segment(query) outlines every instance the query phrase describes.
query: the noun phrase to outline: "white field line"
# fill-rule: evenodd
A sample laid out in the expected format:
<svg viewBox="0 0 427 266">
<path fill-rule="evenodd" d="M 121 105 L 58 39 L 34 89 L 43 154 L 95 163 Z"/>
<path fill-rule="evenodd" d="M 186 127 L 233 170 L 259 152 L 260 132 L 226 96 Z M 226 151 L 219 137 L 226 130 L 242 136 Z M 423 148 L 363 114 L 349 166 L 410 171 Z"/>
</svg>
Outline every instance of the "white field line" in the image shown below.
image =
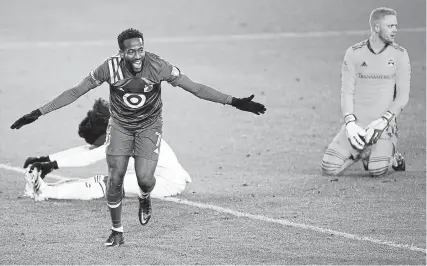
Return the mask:
<svg viewBox="0 0 427 266">
<path fill-rule="evenodd" d="M 177 43 L 195 43 L 199 42 L 203 43 L 210 42 L 238 41 L 253 40 L 291 39 L 298 38 L 318 38 L 342 36 L 352 36 L 369 35 L 369 30 L 343 30 L 341 31 L 321 31 L 297 32 L 258 33 L 244 34 L 226 35 L 191 36 L 175 37 L 158 37 L 148 38 L 146 42 L 155 44 L 162 43 L 170 44 Z M 22 41 L 0 42 L 0 50 L 11 50 L 31 47 L 32 48 L 68 47 L 73 46 L 73 47 L 82 46 L 86 47 L 97 46 L 112 46 L 117 44 L 112 40 L 90 40 L 86 41 Z M 426 32 L 426 28 L 405 28 L 399 29 L 398 33 L 415 33 Z"/>
<path fill-rule="evenodd" d="M 240 212 L 230 209 L 208 204 L 200 203 L 174 197 L 168 197 L 166 198 L 162 198 L 161 200 L 187 205 L 198 208 L 212 210 L 217 212 L 229 214 L 238 217 L 242 217 L 265 222 L 278 224 L 291 227 L 314 231 L 320 233 L 338 236 L 353 240 L 370 242 L 375 244 L 413 251 L 420 252 L 427 254 L 427 249 L 421 248 L 408 244 L 403 244 L 362 236 L 338 231 L 306 224 L 293 222 L 285 219 L 276 219 L 263 216 Z M 21 168 L 15 167 L 0 163 L 0 168 L 6 170 L 12 171 L 20 173 L 25 173 L 25 170 Z M 61 181 L 72 179 L 72 178 L 49 174 L 49 177 L 57 179 Z"/>
</svg>

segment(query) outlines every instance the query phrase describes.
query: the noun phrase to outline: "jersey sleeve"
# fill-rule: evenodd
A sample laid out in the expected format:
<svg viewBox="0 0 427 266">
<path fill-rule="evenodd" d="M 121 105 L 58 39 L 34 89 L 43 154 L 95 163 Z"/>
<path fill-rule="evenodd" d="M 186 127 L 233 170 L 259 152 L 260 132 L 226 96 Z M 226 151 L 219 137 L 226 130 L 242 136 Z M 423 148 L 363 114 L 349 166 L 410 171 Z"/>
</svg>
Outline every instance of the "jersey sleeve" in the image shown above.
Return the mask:
<svg viewBox="0 0 427 266">
<path fill-rule="evenodd" d="M 399 61 L 397 66 L 396 75 L 396 97 L 389 109 L 389 111 L 398 116 L 402 110 L 406 105 L 408 103 L 410 91 L 411 68 L 409 56 L 406 50 L 404 50 L 402 56 Z"/>
<path fill-rule="evenodd" d="M 175 66 L 164 60 L 161 61 L 163 61 L 161 66 L 160 67 L 160 76 L 162 81 L 166 81 L 175 87 L 179 85 L 183 77 L 183 76 L 180 70 Z"/>
<path fill-rule="evenodd" d="M 354 113 L 354 98 L 355 90 L 356 76 L 356 72 L 354 67 L 354 63 L 352 59 L 353 55 L 353 51 L 351 47 L 346 50 L 343 62 L 341 68 L 341 108 L 343 116 Z"/>
<path fill-rule="evenodd" d="M 50 161 L 57 161 L 58 166 L 59 168 L 70 167 L 81 167 L 90 165 L 99 161 L 105 158 L 105 146 L 103 145 L 99 147 L 94 147 L 90 145 L 83 145 L 49 155 Z"/>
<path fill-rule="evenodd" d="M 109 82 L 110 78 L 110 74 L 109 69 L 108 60 L 105 61 L 97 67 L 91 71 L 90 70 L 89 76 L 95 84 L 100 85 L 104 82 Z"/>
<path fill-rule="evenodd" d="M 52 100 L 39 108 L 40 112 L 44 115 L 68 105 L 75 101 L 83 95 L 95 88 L 99 86 L 105 81 L 109 81 L 109 72 L 108 65 L 107 61 L 106 61 L 93 70 L 75 86 L 63 92 Z"/>
</svg>

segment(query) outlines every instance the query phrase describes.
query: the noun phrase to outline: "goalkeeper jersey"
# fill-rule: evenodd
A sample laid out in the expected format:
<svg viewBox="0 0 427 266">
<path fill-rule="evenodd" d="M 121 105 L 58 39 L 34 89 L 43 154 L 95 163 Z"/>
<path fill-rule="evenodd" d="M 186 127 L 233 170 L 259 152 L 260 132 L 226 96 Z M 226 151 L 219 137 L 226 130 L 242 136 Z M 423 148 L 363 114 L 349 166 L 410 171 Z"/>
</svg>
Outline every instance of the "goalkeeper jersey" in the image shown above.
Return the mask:
<svg viewBox="0 0 427 266">
<path fill-rule="evenodd" d="M 381 117 L 384 112 L 390 111 L 397 116 L 407 103 L 409 95 L 411 70 L 409 58 L 407 51 L 402 47 L 395 43 L 387 44 L 380 52 L 376 53 L 372 50 L 369 39 L 352 46 L 347 49 L 342 66 L 341 104 L 343 115 L 351 113 L 355 114 L 358 120 L 358 124 L 363 127 L 367 126 L 370 122 Z M 394 98 L 396 88 L 396 97 Z"/>
</svg>

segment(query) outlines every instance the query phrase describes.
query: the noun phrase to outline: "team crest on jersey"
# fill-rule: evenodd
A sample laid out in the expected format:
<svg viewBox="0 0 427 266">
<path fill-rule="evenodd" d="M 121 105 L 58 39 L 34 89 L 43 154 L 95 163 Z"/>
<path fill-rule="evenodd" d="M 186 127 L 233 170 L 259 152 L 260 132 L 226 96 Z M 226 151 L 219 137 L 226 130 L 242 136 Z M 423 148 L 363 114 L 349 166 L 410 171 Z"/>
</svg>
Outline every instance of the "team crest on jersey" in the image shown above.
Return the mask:
<svg viewBox="0 0 427 266">
<path fill-rule="evenodd" d="M 154 83 L 147 79 L 143 77 L 140 78 L 145 81 L 146 85 L 144 88 L 144 92 L 147 93 L 145 92 L 149 92 L 153 89 L 153 85 Z"/>
<path fill-rule="evenodd" d="M 388 65 L 389 67 L 393 67 L 395 64 L 395 60 L 392 58 L 391 57 L 388 61 Z"/>
</svg>

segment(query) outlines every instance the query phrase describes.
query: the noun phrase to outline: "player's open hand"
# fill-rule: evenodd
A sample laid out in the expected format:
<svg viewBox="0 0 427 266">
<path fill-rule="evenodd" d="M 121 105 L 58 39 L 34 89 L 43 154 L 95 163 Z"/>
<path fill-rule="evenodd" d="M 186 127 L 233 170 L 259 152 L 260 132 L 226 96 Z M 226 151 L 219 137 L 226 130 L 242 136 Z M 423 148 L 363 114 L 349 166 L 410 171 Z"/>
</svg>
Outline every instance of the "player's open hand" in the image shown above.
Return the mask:
<svg viewBox="0 0 427 266">
<path fill-rule="evenodd" d="M 252 95 L 246 98 L 237 98 L 233 97 L 231 105 L 235 107 L 240 110 L 245 111 L 251 112 L 258 115 L 263 114 L 265 113 L 266 109 L 264 105 L 260 103 L 252 101 L 254 97 L 254 95 Z"/>
<path fill-rule="evenodd" d="M 54 169 L 58 169 L 58 165 L 56 161 L 52 161 L 54 162 L 37 162 L 32 164 L 30 168 L 29 173 L 33 173 L 32 172 L 35 168 L 36 170 L 41 172 L 40 178 L 41 176 L 42 180 L 47 174 L 51 173 Z"/>
<path fill-rule="evenodd" d="M 24 163 L 24 164 L 23 168 L 27 168 L 30 165 L 37 162 L 50 162 L 50 160 L 49 156 L 42 156 L 40 157 L 28 157 Z"/>
<path fill-rule="evenodd" d="M 37 109 L 31 112 L 32 113 L 27 114 L 20 118 L 12 124 L 11 129 L 19 129 L 23 126 L 31 123 L 38 119 L 42 114 L 39 109 Z"/>
</svg>

